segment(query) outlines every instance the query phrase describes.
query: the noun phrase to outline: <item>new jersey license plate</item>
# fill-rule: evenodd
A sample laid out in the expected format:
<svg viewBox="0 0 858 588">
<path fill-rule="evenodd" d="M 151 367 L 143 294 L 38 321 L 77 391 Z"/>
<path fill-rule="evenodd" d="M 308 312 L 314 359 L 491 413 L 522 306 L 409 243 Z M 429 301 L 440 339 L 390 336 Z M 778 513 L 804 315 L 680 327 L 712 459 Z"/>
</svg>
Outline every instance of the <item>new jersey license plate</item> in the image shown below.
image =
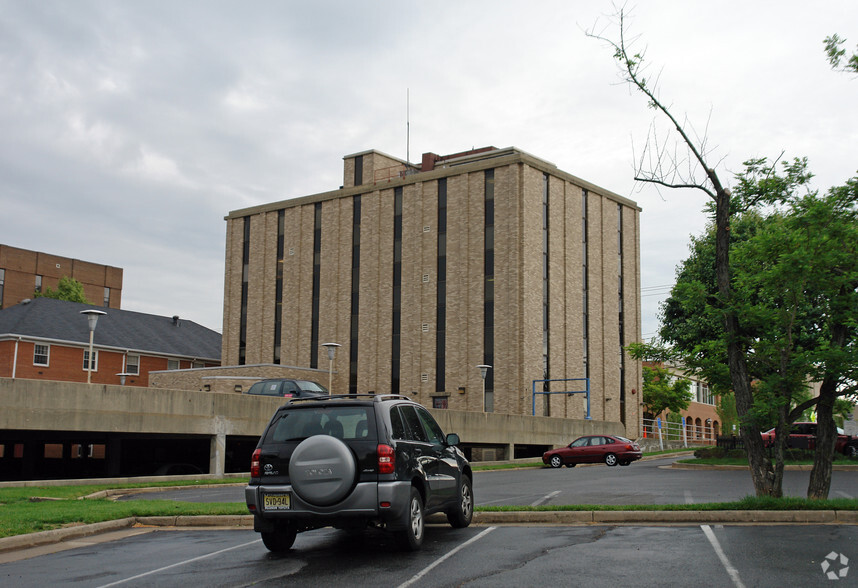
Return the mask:
<svg viewBox="0 0 858 588">
<path fill-rule="evenodd" d="M 263 494 L 263 510 L 287 510 L 291 508 L 291 495 L 287 493 L 285 494 Z"/>
</svg>

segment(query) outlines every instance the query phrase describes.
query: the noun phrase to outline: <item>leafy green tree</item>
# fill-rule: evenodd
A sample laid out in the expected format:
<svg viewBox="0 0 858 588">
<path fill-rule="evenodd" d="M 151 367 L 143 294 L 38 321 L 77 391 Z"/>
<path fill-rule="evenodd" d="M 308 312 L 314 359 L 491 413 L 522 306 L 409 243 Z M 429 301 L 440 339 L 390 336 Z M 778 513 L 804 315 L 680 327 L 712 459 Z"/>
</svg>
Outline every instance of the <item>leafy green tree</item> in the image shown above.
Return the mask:
<svg viewBox="0 0 858 588">
<path fill-rule="evenodd" d="M 722 434 L 727 435 L 734 434 L 735 429 L 739 424 L 739 418 L 736 410 L 735 399 L 731 393 L 726 393 L 717 397 L 716 412 L 720 420 Z"/>
<path fill-rule="evenodd" d="M 59 280 L 57 290 L 53 290 L 47 287 L 43 293 L 36 292 L 34 297 L 42 297 L 69 301 L 89 304 L 89 301 L 86 299 L 82 283 L 68 276 L 64 276 Z"/>
<path fill-rule="evenodd" d="M 745 172 L 739 176 L 733 204 L 736 215 L 731 225 L 731 251 L 733 282 L 732 311 L 742 319 L 736 338 L 746 359 L 749 376 L 754 379 L 752 404 L 748 410 L 739 413 L 741 425 L 758 431 L 776 424 L 778 440 L 772 472 L 771 495 L 782 494 L 783 455 L 790 424 L 809 408 L 817 404 L 818 424 L 817 454 L 807 494 L 811 498 L 827 497 L 835 437 L 832 414 L 835 398 L 853 390 L 858 360 L 855 347 L 858 301 L 858 183 L 854 179 L 822 196 L 808 189 L 809 174 L 805 160 L 784 161 L 782 174 L 764 160 L 748 161 Z M 692 241 L 692 254 L 678 269 L 677 283 L 662 309 L 661 337 L 683 356 L 683 362 L 723 387 L 725 380 L 720 363 L 727 361 L 727 340 L 718 325 L 719 304 L 713 271 L 714 237 L 711 231 Z M 822 381 L 820 397 L 810 398 L 807 382 Z"/>
<path fill-rule="evenodd" d="M 666 121 L 670 129 L 666 135 L 662 135 L 653 127 L 636 167 L 635 180 L 669 188 L 698 190 L 706 194 L 713 202 L 715 241 L 715 273 L 717 288 L 716 304 L 726 347 L 726 365 L 738 412 L 743 417 L 752 411 L 753 397 L 745 352 L 741 345 L 740 318 L 736 313 L 732 304 L 733 292 L 730 261 L 730 243 L 732 207 L 731 190 L 722 182 L 715 165 L 709 164 L 711 154 L 707 145 L 707 137 L 698 135 L 688 121 L 682 122 L 660 97 L 657 83 L 646 77 L 646 64 L 643 52 L 635 52 L 627 41 L 625 26 L 625 11 L 621 8 L 617 11 L 618 40 L 612 40 L 591 30 L 588 35 L 607 44 L 612 51 L 623 80 L 642 94 L 651 108 Z M 771 495 L 775 489 L 775 477 L 758 430 L 751 424 L 742 421 L 741 432 L 748 456 L 750 473 L 757 495 Z M 672 147 L 664 140 L 664 136 L 678 145 Z"/>
<path fill-rule="evenodd" d="M 691 397 L 689 380 L 685 378 L 679 378 L 673 375 L 669 370 L 662 366 L 643 366 L 643 377 L 642 400 L 646 411 L 656 418 L 666 411 L 673 413 L 678 413 L 688 408 Z"/>
<path fill-rule="evenodd" d="M 836 33 L 824 39 L 825 50 L 832 68 L 838 71 L 856 73 L 858 73 L 858 51 L 853 52 L 851 56 L 846 57 L 846 50 L 841 47 L 846 42 L 846 38 L 840 38 Z"/>
</svg>

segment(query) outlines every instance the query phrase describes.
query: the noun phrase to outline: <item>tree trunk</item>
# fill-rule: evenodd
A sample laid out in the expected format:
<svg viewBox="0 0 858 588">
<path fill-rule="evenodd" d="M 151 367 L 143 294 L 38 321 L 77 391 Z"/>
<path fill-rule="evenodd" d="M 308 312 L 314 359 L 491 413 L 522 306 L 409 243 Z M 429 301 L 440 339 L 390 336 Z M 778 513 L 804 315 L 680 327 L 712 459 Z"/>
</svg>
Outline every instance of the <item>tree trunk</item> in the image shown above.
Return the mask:
<svg viewBox="0 0 858 588">
<path fill-rule="evenodd" d="M 767 457 L 758 427 L 749 418 L 753 404 L 752 391 L 745 356 L 740 340 L 740 325 L 731 304 L 732 294 L 730 279 L 729 251 L 730 243 L 730 192 L 722 187 L 714 171 L 709 170 L 709 176 L 716 188 L 716 276 L 719 293 L 724 310 L 725 331 L 728 339 L 727 347 L 730 376 L 736 402 L 737 413 L 741 423 L 740 430 L 748 457 L 750 471 L 757 496 L 780 496 L 782 491 L 776 479 L 771 462 Z"/>
<path fill-rule="evenodd" d="M 821 386 L 819 402 L 817 406 L 817 418 L 816 443 L 813 467 L 811 473 L 807 493 L 807 498 L 815 500 L 824 500 L 828 498 L 832 473 L 832 464 L 837 436 L 835 423 L 833 417 L 833 408 L 835 397 L 836 385 L 827 377 Z"/>
<path fill-rule="evenodd" d="M 812 499 L 823 500 L 828 498 L 830 488 L 832 472 L 832 464 L 837 436 L 836 428 L 833 417 L 833 409 L 837 394 L 837 377 L 826 373 L 821 384 L 817 409 L 817 430 L 814 463 L 811 473 L 807 493 L 807 498 Z M 847 338 L 847 329 L 842 320 L 835 320 L 831 328 L 831 349 L 839 349 L 844 346 Z M 841 294 L 845 293 L 842 288 Z"/>
</svg>

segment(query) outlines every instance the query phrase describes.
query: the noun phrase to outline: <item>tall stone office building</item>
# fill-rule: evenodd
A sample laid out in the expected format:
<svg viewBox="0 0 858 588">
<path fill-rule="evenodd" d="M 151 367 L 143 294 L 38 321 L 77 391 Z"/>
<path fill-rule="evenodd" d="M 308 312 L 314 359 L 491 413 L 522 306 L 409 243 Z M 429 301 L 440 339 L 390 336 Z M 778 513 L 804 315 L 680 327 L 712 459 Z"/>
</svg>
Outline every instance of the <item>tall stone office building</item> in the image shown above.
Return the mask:
<svg viewBox="0 0 858 588">
<path fill-rule="evenodd" d="M 372 150 L 346 156 L 341 189 L 230 212 L 227 220 L 223 365 L 281 364 L 330 370 L 324 343 L 340 343 L 333 365 L 333 393 L 402 393 L 430 407 L 517 414 L 572 418 L 586 418 L 586 394 L 532 394 L 585 390 L 589 381 L 591 418 L 625 423 L 628 435 L 636 437 L 639 422 L 641 367 L 624 353 L 623 346 L 640 339 L 639 208 L 631 201 L 578 178 L 516 148 L 486 148 L 445 156 L 426 153 L 418 166 Z M 478 365 L 491 365 L 483 382 Z"/>
</svg>

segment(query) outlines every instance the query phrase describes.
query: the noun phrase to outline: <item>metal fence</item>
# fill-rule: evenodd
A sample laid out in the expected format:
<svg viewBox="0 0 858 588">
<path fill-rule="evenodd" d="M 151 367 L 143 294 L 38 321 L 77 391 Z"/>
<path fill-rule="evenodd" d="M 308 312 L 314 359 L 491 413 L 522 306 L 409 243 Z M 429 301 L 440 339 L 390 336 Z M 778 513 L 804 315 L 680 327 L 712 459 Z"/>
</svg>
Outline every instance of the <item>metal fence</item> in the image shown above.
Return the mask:
<svg viewBox="0 0 858 588">
<path fill-rule="evenodd" d="M 653 419 L 647 419 L 641 418 L 642 439 L 655 440 L 661 445 L 668 444 L 675 446 L 679 444 L 685 447 L 691 446 L 716 445 L 716 432 L 712 426 L 703 425 L 697 426 L 692 422 L 685 423 L 685 419 L 681 422 L 671 422 L 661 418 Z"/>
</svg>

